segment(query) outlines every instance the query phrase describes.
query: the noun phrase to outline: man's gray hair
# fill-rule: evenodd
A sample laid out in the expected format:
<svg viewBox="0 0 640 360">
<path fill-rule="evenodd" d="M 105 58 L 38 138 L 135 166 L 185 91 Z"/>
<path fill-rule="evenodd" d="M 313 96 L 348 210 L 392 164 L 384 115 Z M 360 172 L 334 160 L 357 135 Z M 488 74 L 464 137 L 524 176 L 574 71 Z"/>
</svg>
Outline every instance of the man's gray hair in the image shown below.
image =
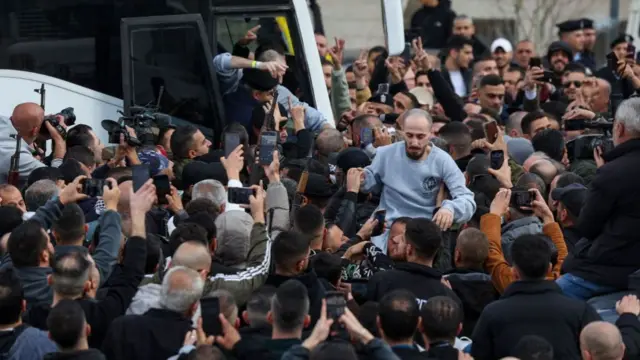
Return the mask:
<svg viewBox="0 0 640 360">
<path fill-rule="evenodd" d="M 47 179 L 43 179 L 35 182 L 26 190 L 25 195 L 25 202 L 28 211 L 36 211 L 40 207 L 45 205 L 47 201 L 54 197 L 58 195 L 59 190 L 55 183 L 51 180 Z"/>
<path fill-rule="evenodd" d="M 469 20 L 473 25 L 473 19 L 469 16 L 465 14 L 460 14 L 455 17 L 454 21 L 461 20 Z"/>
<path fill-rule="evenodd" d="M 321 131 L 318 135 L 316 142 L 316 146 L 318 150 L 321 155 L 328 156 L 330 153 L 339 152 L 344 148 L 344 141 L 342 133 L 336 129 L 332 128 L 328 128 Z"/>
<path fill-rule="evenodd" d="M 192 200 L 200 198 L 206 198 L 212 201 L 216 207 L 220 210 L 222 206 L 227 203 L 227 193 L 222 183 L 216 180 L 203 180 L 194 185 L 192 192 Z"/>
<path fill-rule="evenodd" d="M 165 276 L 162 283 L 161 296 L 161 301 L 163 308 L 180 313 L 186 313 L 202 296 L 204 287 L 204 283 L 199 273 L 194 270 L 181 266 L 171 267 Z"/>
<path fill-rule="evenodd" d="M 408 119 L 412 117 L 418 117 L 427 119 L 430 125 L 434 124 L 433 123 L 433 119 L 431 115 L 426 111 L 418 108 L 413 108 L 415 109 L 408 110 L 406 113 L 405 118 L 405 122 L 406 124 L 406 119 Z"/>
<path fill-rule="evenodd" d="M 640 98 L 632 98 L 622 101 L 617 109 L 615 116 L 615 120 L 620 123 L 624 125 L 625 129 L 635 135 L 640 136 Z"/>
<path fill-rule="evenodd" d="M 506 124 L 505 129 L 508 136 L 510 131 L 515 129 L 518 133 L 522 133 L 522 129 L 521 126 L 522 120 L 527 113 L 528 112 L 522 111 L 516 111 L 509 116 Z"/>
<path fill-rule="evenodd" d="M 218 289 L 213 291 L 206 296 L 208 298 L 218 298 L 220 311 L 231 324 L 234 324 L 237 318 L 238 314 L 238 307 L 235 298 L 232 293 L 227 290 L 223 289 Z"/>
</svg>

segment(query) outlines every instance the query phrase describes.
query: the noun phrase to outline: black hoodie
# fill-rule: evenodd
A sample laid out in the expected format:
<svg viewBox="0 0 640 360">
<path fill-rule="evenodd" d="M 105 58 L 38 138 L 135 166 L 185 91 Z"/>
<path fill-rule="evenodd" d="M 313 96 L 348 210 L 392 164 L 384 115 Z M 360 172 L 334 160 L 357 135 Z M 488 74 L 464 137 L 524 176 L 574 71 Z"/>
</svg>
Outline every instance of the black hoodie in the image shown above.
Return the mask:
<svg viewBox="0 0 640 360">
<path fill-rule="evenodd" d="M 311 318 L 311 322 L 308 328 L 313 328 L 313 327 L 320 316 L 322 301 L 325 296 L 325 290 L 323 285 L 313 269 L 308 269 L 303 273 L 294 277 L 285 276 L 274 274 L 270 274 L 266 280 L 265 285 L 273 286 L 277 288 L 283 283 L 288 280 L 293 279 L 300 281 L 307 288 L 309 300 L 310 301 L 309 314 Z"/>
<path fill-rule="evenodd" d="M 411 20 L 411 30 L 422 38 L 423 48 L 440 49 L 446 47 L 448 40 L 452 33 L 454 20 L 456 16 L 455 12 L 451 8 L 451 0 L 440 0 L 436 7 L 428 7 L 424 6 L 414 14 Z"/>
<path fill-rule="evenodd" d="M 86 349 L 88 350 L 83 350 L 68 352 L 59 352 L 46 354 L 44 357 L 44 360 L 105 360 L 106 358 L 103 353 L 96 349 Z"/>
</svg>

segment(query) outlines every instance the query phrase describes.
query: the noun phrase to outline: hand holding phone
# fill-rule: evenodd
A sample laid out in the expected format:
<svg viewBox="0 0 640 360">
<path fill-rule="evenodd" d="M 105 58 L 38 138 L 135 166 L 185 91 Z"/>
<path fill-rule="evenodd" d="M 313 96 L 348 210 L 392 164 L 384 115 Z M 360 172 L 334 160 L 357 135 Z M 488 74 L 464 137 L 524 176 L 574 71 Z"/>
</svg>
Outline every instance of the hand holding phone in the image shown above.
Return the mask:
<svg viewBox="0 0 640 360">
<path fill-rule="evenodd" d="M 228 132 L 224 134 L 224 154 L 225 158 L 228 158 L 231 153 L 240 145 L 240 135 L 237 133 Z"/>
<path fill-rule="evenodd" d="M 276 149 L 278 134 L 274 131 L 266 131 L 262 133 L 260 138 L 259 153 L 259 164 L 264 166 L 265 165 L 270 165 L 273 160 L 273 153 Z"/>
<path fill-rule="evenodd" d="M 519 209 L 525 207 L 531 207 L 531 206 L 537 195 L 534 191 L 524 190 L 517 190 L 512 192 L 511 199 L 511 203 L 513 207 L 515 207 Z"/>
<path fill-rule="evenodd" d="M 135 193 L 148 181 L 150 177 L 150 173 L 149 169 L 147 165 L 137 165 L 132 167 L 132 175 L 133 189 Z"/>
<path fill-rule="evenodd" d="M 498 128 L 496 121 L 491 121 L 489 122 L 484 124 L 485 134 L 488 142 L 492 144 L 496 142 L 499 133 Z"/>
<path fill-rule="evenodd" d="M 372 236 L 378 236 L 382 234 L 384 230 L 386 214 L 386 210 L 379 210 L 374 213 L 374 217 L 377 222 L 378 222 L 372 233 Z"/>
<path fill-rule="evenodd" d="M 531 59 L 530 57 L 529 65 L 531 68 L 535 67 L 542 68 L 542 61 L 540 57 L 532 57 Z"/>
<path fill-rule="evenodd" d="M 214 297 L 208 298 L 202 298 L 200 301 L 202 322 L 202 326 L 205 333 L 209 336 L 218 336 L 223 335 L 222 326 L 219 317 L 220 312 L 220 308 L 219 299 Z"/>
<path fill-rule="evenodd" d="M 171 195 L 171 184 L 168 176 L 163 174 L 157 175 L 153 177 L 154 184 L 156 188 L 156 193 L 158 201 L 158 204 L 164 205 L 168 204 L 168 199 L 167 201 L 166 195 Z"/>
<path fill-rule="evenodd" d="M 231 187 L 227 189 L 228 195 L 228 202 L 230 203 L 242 205 L 250 205 L 250 196 L 255 196 L 255 191 L 251 188 L 247 188 Z"/>
<path fill-rule="evenodd" d="M 495 170 L 499 170 L 502 167 L 505 160 L 504 156 L 504 152 L 501 150 L 495 150 L 490 152 L 490 167 Z"/>
<path fill-rule="evenodd" d="M 339 318 L 345 313 L 346 299 L 343 292 L 338 291 L 328 291 L 325 296 L 326 301 L 327 317 L 328 318 L 334 319 L 334 323 L 337 323 Z"/>
<path fill-rule="evenodd" d="M 82 193 L 87 195 L 89 197 L 98 197 L 103 196 L 104 186 L 107 185 L 110 189 L 112 184 L 102 179 L 94 179 L 86 178 L 81 181 L 82 189 Z"/>
</svg>

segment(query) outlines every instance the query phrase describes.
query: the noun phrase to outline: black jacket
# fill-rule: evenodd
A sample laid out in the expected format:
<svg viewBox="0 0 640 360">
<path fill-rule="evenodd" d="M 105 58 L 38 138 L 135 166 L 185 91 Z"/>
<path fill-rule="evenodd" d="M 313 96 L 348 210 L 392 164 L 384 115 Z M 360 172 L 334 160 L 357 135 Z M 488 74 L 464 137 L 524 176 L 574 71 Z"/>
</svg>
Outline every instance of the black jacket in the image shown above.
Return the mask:
<svg viewBox="0 0 640 360">
<path fill-rule="evenodd" d="M 640 219 L 640 193 L 637 189 L 637 181 L 640 177 L 640 167 L 636 165 L 640 162 L 640 139 L 625 142 L 604 155 L 606 164 L 599 169 L 589 187 L 588 193 L 577 224 L 579 231 L 587 240 L 581 241 L 576 245 L 573 256 L 568 256 L 563 265 L 563 270 L 591 282 L 620 289 L 627 289 L 629 275 L 640 268 L 640 241 L 638 241 L 638 219 Z"/>
<path fill-rule="evenodd" d="M 453 24 L 456 14 L 451 8 L 451 0 L 441 0 L 437 6 L 432 8 L 424 6 L 414 14 L 411 20 L 411 30 L 415 33 L 421 36 L 424 48 L 439 49 L 446 47 L 447 42 L 453 31 Z"/>
<path fill-rule="evenodd" d="M 96 349 L 88 349 L 86 350 L 75 351 L 69 352 L 59 352 L 46 354 L 44 357 L 44 360 L 105 360 L 106 358 L 103 353 Z"/>
<path fill-rule="evenodd" d="M 620 330 L 625 346 L 625 355 L 624 359 L 638 359 L 640 356 L 640 321 L 636 315 L 628 313 L 623 313 L 618 319 L 615 324 Z"/>
<path fill-rule="evenodd" d="M 127 242 L 123 266 L 123 271 L 115 274 L 110 279 L 110 286 L 106 291 L 105 297 L 99 301 L 83 298 L 77 300 L 85 312 L 85 317 L 92 330 L 89 340 L 89 346 L 93 348 L 100 348 L 111 322 L 119 316 L 124 315 L 138 289 L 139 284 L 144 276 L 144 270 L 147 248 L 145 239 L 137 237 L 130 237 Z M 50 305 L 38 305 L 29 310 L 28 320 L 31 325 L 47 331 L 46 321 L 51 309 Z"/>
<path fill-rule="evenodd" d="M 573 253 L 576 245 L 578 242 L 582 237 L 578 229 L 574 227 L 564 227 L 562 230 L 567 249 L 569 253 Z"/>
<path fill-rule="evenodd" d="M 464 110 L 464 103 L 460 97 L 456 94 L 450 81 L 449 74 L 445 75 L 439 71 L 432 69 L 427 72 L 427 75 L 431 84 L 435 98 L 441 104 L 446 116 L 450 118 L 453 121 L 459 121 L 461 122 L 468 116 Z"/>
<path fill-rule="evenodd" d="M 442 343 L 440 344 L 430 344 L 429 349 L 427 353 L 431 358 L 441 360 L 458 360 L 459 356 L 459 351 L 450 344 L 446 343 Z"/>
<path fill-rule="evenodd" d="M 472 69 L 462 69 L 460 70 L 466 89 L 466 96 L 471 95 L 472 87 L 473 73 Z M 449 71 L 443 66 L 441 70 L 442 76 L 448 84 L 451 89 L 455 92 L 455 88 L 451 80 Z"/>
<path fill-rule="evenodd" d="M 23 323 L 23 324 L 16 327 L 10 330 L 4 330 L 0 331 L 0 359 L 3 359 L 9 352 L 14 344 L 16 340 L 29 325 Z"/>
<path fill-rule="evenodd" d="M 453 290 L 460 299 L 463 305 L 464 320 L 462 332 L 458 335 L 470 337 L 482 312 L 487 305 L 499 298 L 499 294 L 492 283 L 491 276 L 480 270 L 466 269 L 455 269 L 446 273 L 446 278 L 450 283 Z"/>
<path fill-rule="evenodd" d="M 562 292 L 555 282 L 543 280 L 536 281 L 516 281 L 507 287 L 501 299 L 487 306 L 477 323 L 473 335 L 472 356 L 477 360 L 492 360 L 512 355 L 512 350 L 522 337 L 528 335 L 536 335 L 544 338 L 553 345 L 555 359 L 561 360 L 581 359 L 579 341 L 579 335 L 584 326 L 593 321 L 599 321 L 600 317 L 594 309 L 585 302 L 567 297 Z"/>
<path fill-rule="evenodd" d="M 434 358 L 429 357 L 426 352 L 422 352 L 415 346 L 411 347 L 405 346 L 392 346 L 391 348 L 395 355 L 401 360 L 428 360 Z"/>
<path fill-rule="evenodd" d="M 442 273 L 430 267 L 414 263 L 405 262 L 397 264 L 394 269 L 375 273 L 369 280 L 367 292 L 367 299 L 373 301 L 379 302 L 384 295 L 396 289 L 405 289 L 409 290 L 417 297 L 420 307 L 431 298 L 437 296 L 448 296 L 460 302 L 460 301 L 453 291 L 441 283 Z"/>
<path fill-rule="evenodd" d="M 128 315 L 120 317 L 114 320 L 110 327 L 103 344 L 102 349 L 107 358 L 111 360 L 120 360 L 131 359 L 144 360 L 167 359 L 176 354 L 183 345 L 185 334 L 193 328 L 191 319 L 182 314 L 162 309 L 151 309 L 143 315 Z"/>
<path fill-rule="evenodd" d="M 594 75 L 599 78 L 601 78 L 609 82 L 611 86 L 611 94 L 621 94 L 624 99 L 629 98 L 635 91 L 631 81 L 623 78 L 618 77 L 611 69 L 606 66 L 596 71 Z"/>
<path fill-rule="evenodd" d="M 265 285 L 270 285 L 276 287 L 276 288 L 286 281 L 294 278 L 304 284 L 307 289 L 310 303 L 309 312 L 311 319 L 311 323 L 308 328 L 312 328 L 318 319 L 319 319 L 323 300 L 325 296 L 325 291 L 324 287 L 318 278 L 314 270 L 309 268 L 305 273 L 295 277 L 291 277 L 274 274 L 270 274 L 266 280 Z"/>
</svg>

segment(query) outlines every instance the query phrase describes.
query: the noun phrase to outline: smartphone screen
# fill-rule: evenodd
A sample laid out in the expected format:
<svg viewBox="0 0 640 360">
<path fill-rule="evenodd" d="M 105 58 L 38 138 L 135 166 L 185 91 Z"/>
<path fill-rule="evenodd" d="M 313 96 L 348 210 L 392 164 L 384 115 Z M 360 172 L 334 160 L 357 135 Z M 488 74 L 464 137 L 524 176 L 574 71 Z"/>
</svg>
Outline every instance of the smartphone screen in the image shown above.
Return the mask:
<svg viewBox="0 0 640 360">
<path fill-rule="evenodd" d="M 373 129 L 367 128 L 363 128 L 361 132 L 361 144 L 365 146 L 373 143 L 374 141 Z"/>
<path fill-rule="evenodd" d="M 377 94 L 388 94 L 389 92 L 389 84 L 387 83 L 381 83 L 383 84 L 379 84 Z"/>
<path fill-rule="evenodd" d="M 272 131 L 263 132 L 260 139 L 259 154 L 259 163 L 262 165 L 270 165 L 273 160 L 273 153 L 276 147 L 278 134 Z"/>
<path fill-rule="evenodd" d="M 629 43 L 627 47 L 627 52 L 626 57 L 628 60 L 635 61 L 636 49 L 636 47 L 631 43 Z"/>
<path fill-rule="evenodd" d="M 377 236 L 382 234 L 384 229 L 386 214 L 386 210 L 379 210 L 374 213 L 374 217 L 378 222 L 378 224 L 372 233 L 372 236 Z"/>
<path fill-rule="evenodd" d="M 490 153 L 490 164 L 491 168 L 497 170 L 501 168 L 504 162 L 504 152 L 501 150 L 495 150 Z"/>
<path fill-rule="evenodd" d="M 225 158 L 228 158 L 231 153 L 240 145 L 240 137 L 238 133 L 225 133 L 224 136 L 224 154 Z"/>
<path fill-rule="evenodd" d="M 228 203 L 250 205 L 250 197 L 255 194 L 252 188 L 247 188 L 231 187 L 227 189 L 228 195 Z"/>
<path fill-rule="evenodd" d="M 207 336 L 216 336 L 223 335 L 222 330 L 222 326 L 219 317 L 220 311 L 219 298 L 202 298 L 200 301 L 202 321 L 203 329 Z"/>
<path fill-rule="evenodd" d="M 344 314 L 346 305 L 346 300 L 344 294 L 341 292 L 335 291 L 327 292 L 325 296 L 327 308 L 327 317 L 336 320 L 340 318 Z"/>
<path fill-rule="evenodd" d="M 497 139 L 498 133 L 498 126 L 496 122 L 497 121 L 490 121 L 484 125 L 485 129 L 486 138 L 490 143 L 494 143 Z"/>
<path fill-rule="evenodd" d="M 149 169 L 147 165 L 137 165 L 132 167 L 132 175 L 133 189 L 135 193 L 148 181 L 150 177 L 150 173 Z"/>
<path fill-rule="evenodd" d="M 82 193 L 90 197 L 98 197 L 103 195 L 104 185 L 108 183 L 101 179 L 92 179 L 86 178 L 81 182 L 82 188 Z"/>
<path fill-rule="evenodd" d="M 542 61 L 540 57 L 534 57 L 530 58 L 529 66 L 531 67 L 535 67 L 542 68 Z"/>
<path fill-rule="evenodd" d="M 169 178 L 167 175 L 161 174 L 163 175 L 157 175 L 153 177 L 154 184 L 156 188 L 156 193 L 159 204 L 169 204 L 165 196 L 171 194 L 171 186 Z"/>
</svg>

